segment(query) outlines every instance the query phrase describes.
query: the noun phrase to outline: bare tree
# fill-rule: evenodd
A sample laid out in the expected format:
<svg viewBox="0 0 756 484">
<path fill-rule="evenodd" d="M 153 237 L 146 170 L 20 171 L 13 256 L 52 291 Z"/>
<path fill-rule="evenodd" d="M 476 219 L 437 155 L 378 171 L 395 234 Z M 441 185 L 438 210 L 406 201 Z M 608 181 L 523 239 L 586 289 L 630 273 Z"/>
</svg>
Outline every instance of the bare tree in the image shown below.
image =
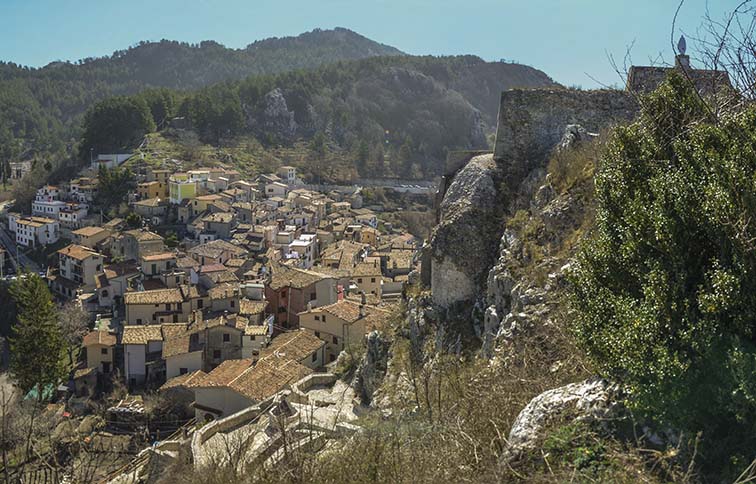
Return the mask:
<svg viewBox="0 0 756 484">
<path fill-rule="evenodd" d="M 75 302 L 70 302 L 61 309 L 58 314 L 58 321 L 64 338 L 66 342 L 70 365 L 74 365 L 73 356 L 74 350 L 81 345 L 83 338 L 89 330 L 90 317 L 88 312 Z"/>
</svg>

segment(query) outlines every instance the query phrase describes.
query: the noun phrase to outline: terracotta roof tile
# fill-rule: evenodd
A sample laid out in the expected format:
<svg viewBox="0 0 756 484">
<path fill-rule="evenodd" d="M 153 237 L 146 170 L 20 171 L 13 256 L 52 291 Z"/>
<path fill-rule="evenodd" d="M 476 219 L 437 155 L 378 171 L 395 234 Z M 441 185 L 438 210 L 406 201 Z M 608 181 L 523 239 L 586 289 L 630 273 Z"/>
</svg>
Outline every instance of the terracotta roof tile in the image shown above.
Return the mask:
<svg viewBox="0 0 756 484">
<path fill-rule="evenodd" d="M 261 352 L 261 358 L 268 356 L 275 355 L 292 359 L 296 361 L 301 361 L 307 358 L 322 347 L 325 343 L 314 335 L 304 330 L 298 330 L 280 334 L 273 339 L 268 347 L 264 348 Z"/>
<path fill-rule="evenodd" d="M 140 345 L 146 344 L 150 341 L 161 341 L 163 338 L 160 325 L 124 325 L 121 341 L 121 344 L 125 345 L 129 344 Z"/>
<path fill-rule="evenodd" d="M 107 331 L 101 331 L 97 330 L 91 332 L 84 336 L 82 344 L 84 346 L 100 345 L 109 346 L 113 346 L 117 343 L 117 339 L 116 335 L 111 334 Z"/>
<path fill-rule="evenodd" d="M 159 389 L 161 391 L 170 389 L 180 387 L 190 388 L 192 383 L 198 381 L 206 376 L 208 374 L 201 370 L 197 370 L 192 372 L 177 376 L 166 381 Z"/>
<path fill-rule="evenodd" d="M 178 303 L 183 302 L 184 299 L 181 290 L 177 288 L 172 288 L 168 289 L 161 289 L 149 291 L 133 292 L 128 292 L 124 294 L 124 300 L 125 304 L 159 304 Z"/>
<path fill-rule="evenodd" d="M 87 247 L 74 244 L 70 245 L 57 251 L 59 255 L 60 254 L 79 260 L 84 260 L 90 257 L 97 256 L 102 257 L 99 253 Z"/>
</svg>

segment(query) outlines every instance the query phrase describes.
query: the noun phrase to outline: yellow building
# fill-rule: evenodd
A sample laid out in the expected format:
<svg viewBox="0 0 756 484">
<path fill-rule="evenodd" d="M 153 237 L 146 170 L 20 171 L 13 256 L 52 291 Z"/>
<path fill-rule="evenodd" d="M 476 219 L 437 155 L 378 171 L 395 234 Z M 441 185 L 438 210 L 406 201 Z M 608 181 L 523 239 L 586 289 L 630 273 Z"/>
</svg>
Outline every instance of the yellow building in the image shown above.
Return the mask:
<svg viewBox="0 0 756 484">
<path fill-rule="evenodd" d="M 371 294 L 375 296 L 380 300 L 382 296 L 382 276 L 379 258 L 369 258 L 365 261 L 356 265 L 352 272 L 351 282 L 357 286 L 358 290 L 365 293 L 366 295 Z"/>
<path fill-rule="evenodd" d="M 219 195 L 212 194 L 194 197 L 194 198 L 191 202 L 193 216 L 196 216 L 206 211 L 209 205 L 219 201 L 223 201 L 223 197 Z"/>
<path fill-rule="evenodd" d="M 197 193 L 197 184 L 193 181 L 183 180 L 180 178 L 176 178 L 174 175 L 169 182 L 169 199 L 172 204 L 177 204 L 186 199 L 190 199 L 196 197 Z"/>
<path fill-rule="evenodd" d="M 137 192 L 141 200 L 157 198 L 166 198 L 169 194 L 168 185 L 157 181 L 151 181 L 149 182 L 139 183 L 137 187 Z"/>
</svg>

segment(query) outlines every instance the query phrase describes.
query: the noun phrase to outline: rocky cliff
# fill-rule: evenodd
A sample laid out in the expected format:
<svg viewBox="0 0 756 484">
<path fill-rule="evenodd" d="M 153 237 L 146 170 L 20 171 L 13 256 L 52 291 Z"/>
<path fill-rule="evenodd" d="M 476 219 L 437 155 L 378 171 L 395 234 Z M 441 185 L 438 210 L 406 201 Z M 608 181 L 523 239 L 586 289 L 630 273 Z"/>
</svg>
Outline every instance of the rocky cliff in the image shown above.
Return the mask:
<svg viewBox="0 0 756 484">
<path fill-rule="evenodd" d="M 512 241 L 505 229 L 507 219 L 532 198 L 552 153 L 563 138 L 568 127 L 578 125 L 586 132 L 597 133 L 614 125 L 632 119 L 637 113 L 637 105 L 633 97 L 624 91 L 583 91 L 564 89 L 514 89 L 501 94 L 495 150 L 492 155 L 475 157 L 450 180 L 439 207 L 439 223 L 432 235 L 427 250 L 432 255 L 428 261 L 434 304 L 446 308 L 458 303 L 485 304 L 488 322 L 502 318 L 509 296 L 503 293 L 511 288 L 505 274 L 496 269 L 495 262 L 507 257 Z M 559 206 L 551 206 L 551 212 L 561 211 Z"/>
</svg>

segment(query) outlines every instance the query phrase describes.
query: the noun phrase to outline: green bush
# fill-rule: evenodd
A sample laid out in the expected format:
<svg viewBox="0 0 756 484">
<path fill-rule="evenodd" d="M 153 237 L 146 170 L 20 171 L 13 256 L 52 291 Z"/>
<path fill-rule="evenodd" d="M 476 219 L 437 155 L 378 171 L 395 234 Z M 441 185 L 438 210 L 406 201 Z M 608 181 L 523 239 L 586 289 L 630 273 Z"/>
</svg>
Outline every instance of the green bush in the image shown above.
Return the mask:
<svg viewBox="0 0 756 484">
<path fill-rule="evenodd" d="M 575 332 L 582 347 L 605 375 L 627 386 L 632 407 L 662 423 L 689 432 L 703 431 L 705 461 L 722 462 L 728 454 L 743 455 L 752 460 L 756 442 L 756 226 L 756 111 L 753 107 L 715 120 L 709 108 L 682 76 L 672 74 L 658 90 L 645 99 L 638 122 L 613 131 L 596 178 L 596 227 L 582 248 L 572 274 L 572 307 L 576 312 Z"/>
</svg>

